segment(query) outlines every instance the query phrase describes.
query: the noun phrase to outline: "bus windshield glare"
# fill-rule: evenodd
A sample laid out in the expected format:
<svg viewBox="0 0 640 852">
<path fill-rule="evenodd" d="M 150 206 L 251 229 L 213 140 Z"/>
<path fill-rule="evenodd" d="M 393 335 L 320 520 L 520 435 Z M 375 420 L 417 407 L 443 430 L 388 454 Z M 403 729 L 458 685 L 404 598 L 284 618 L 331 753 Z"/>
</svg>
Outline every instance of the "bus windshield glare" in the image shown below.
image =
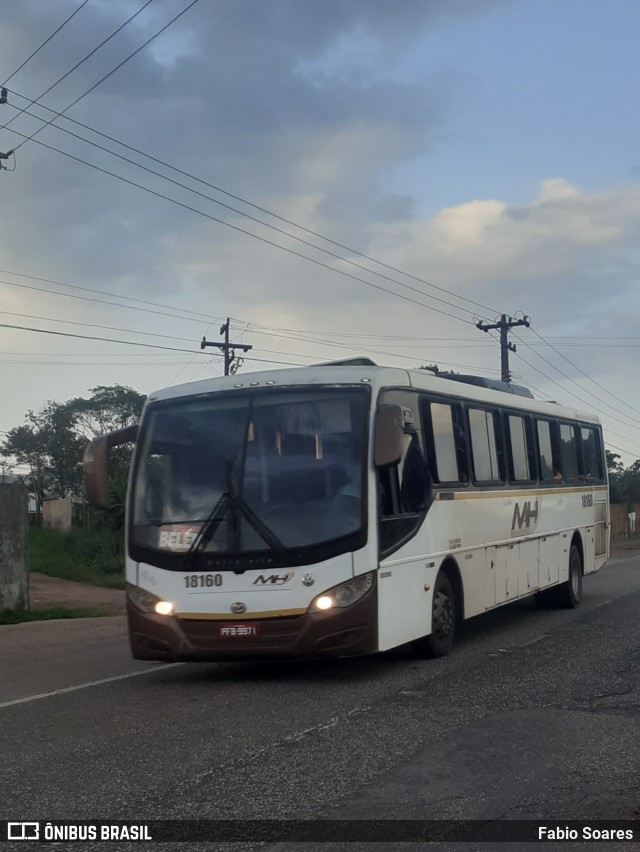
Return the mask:
<svg viewBox="0 0 640 852">
<path fill-rule="evenodd" d="M 228 555 L 311 547 L 356 534 L 365 522 L 366 444 L 369 403 L 369 388 L 327 388 L 275 390 L 239 390 L 231 394 L 218 394 L 150 406 L 144 419 L 133 485 L 131 545 L 153 551 L 183 555 L 196 547 L 209 555 Z"/>
</svg>

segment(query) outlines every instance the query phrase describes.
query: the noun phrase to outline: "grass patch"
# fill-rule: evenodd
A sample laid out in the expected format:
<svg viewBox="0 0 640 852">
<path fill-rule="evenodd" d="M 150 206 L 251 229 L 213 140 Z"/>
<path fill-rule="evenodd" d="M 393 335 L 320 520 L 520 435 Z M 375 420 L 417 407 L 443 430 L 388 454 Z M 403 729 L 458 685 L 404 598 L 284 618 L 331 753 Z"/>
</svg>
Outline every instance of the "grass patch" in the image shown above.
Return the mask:
<svg viewBox="0 0 640 852">
<path fill-rule="evenodd" d="M 108 528 L 103 528 L 88 530 L 73 530 L 67 533 L 48 528 L 29 527 L 29 566 L 31 571 L 68 580 L 109 588 L 120 589 L 124 588 L 124 550 L 123 535 Z"/>
<path fill-rule="evenodd" d="M 7 610 L 0 612 L 0 625 L 6 625 L 45 620 L 50 620 L 80 618 L 108 616 L 110 612 L 103 608 L 70 608 L 57 606 L 45 609 L 35 610 L 28 610 L 11 611 Z"/>
</svg>

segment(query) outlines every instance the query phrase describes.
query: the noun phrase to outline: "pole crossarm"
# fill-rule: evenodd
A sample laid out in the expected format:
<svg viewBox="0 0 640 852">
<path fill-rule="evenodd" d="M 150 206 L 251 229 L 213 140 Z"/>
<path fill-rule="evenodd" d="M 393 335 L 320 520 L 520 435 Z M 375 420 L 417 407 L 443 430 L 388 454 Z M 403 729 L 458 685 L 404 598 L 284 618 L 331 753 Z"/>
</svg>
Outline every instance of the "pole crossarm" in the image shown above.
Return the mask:
<svg viewBox="0 0 640 852">
<path fill-rule="evenodd" d="M 223 352 L 225 361 L 224 364 L 224 375 L 226 376 L 235 372 L 242 363 L 236 359 L 235 350 L 239 350 L 246 352 L 252 349 L 253 345 L 234 343 L 230 343 L 229 338 L 230 319 L 228 317 L 226 322 L 220 329 L 220 334 L 224 334 L 224 342 L 207 341 L 203 336 L 200 346 L 203 349 L 208 346 L 217 348 Z"/>
<path fill-rule="evenodd" d="M 511 378 L 509 367 L 508 355 L 509 351 L 516 352 L 517 350 L 515 345 L 508 341 L 508 333 L 512 328 L 520 326 L 530 327 L 530 318 L 526 316 L 516 320 L 506 314 L 502 314 L 499 320 L 494 323 L 490 323 L 483 321 L 476 322 L 476 327 L 480 330 L 487 332 L 494 330 L 500 330 L 501 364 L 501 380 L 510 384 Z"/>
</svg>

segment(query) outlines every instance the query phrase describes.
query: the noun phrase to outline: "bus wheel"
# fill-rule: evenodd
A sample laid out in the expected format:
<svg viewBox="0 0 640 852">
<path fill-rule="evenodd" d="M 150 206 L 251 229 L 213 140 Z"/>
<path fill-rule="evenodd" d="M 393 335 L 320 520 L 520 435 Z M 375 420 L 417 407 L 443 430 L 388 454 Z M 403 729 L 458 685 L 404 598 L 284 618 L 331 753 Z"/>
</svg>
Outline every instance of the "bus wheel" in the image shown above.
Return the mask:
<svg viewBox="0 0 640 852">
<path fill-rule="evenodd" d="M 456 614 L 455 609 L 455 600 L 451 584 L 446 574 L 441 571 L 437 577 L 434 589 L 432 615 L 432 631 L 430 635 L 417 640 L 412 643 L 413 649 L 417 656 L 423 658 L 435 658 L 447 655 L 453 646 L 455 631 Z"/>
<path fill-rule="evenodd" d="M 569 562 L 569 575 L 568 580 L 557 588 L 555 598 L 557 605 L 567 608 L 576 608 L 580 602 L 582 595 L 582 562 L 579 550 L 574 544 L 570 547 Z"/>
<path fill-rule="evenodd" d="M 535 596 L 536 604 L 541 608 L 576 608 L 580 602 L 582 595 L 582 562 L 579 549 L 573 544 L 570 549 L 569 560 L 569 579 L 560 585 L 538 592 Z"/>
</svg>

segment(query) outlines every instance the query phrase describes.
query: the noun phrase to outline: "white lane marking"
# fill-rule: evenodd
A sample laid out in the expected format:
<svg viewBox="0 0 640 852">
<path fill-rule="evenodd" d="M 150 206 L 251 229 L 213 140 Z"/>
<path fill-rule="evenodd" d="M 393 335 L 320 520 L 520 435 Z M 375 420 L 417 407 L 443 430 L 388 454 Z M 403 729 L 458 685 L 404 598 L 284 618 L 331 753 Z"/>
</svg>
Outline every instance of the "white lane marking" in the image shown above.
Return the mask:
<svg viewBox="0 0 640 852">
<path fill-rule="evenodd" d="M 589 612 L 607 605 L 612 603 L 614 599 L 610 599 L 600 603 L 592 607 L 588 610 Z"/>
<path fill-rule="evenodd" d="M 58 695 L 72 692 L 100 685 L 130 678 L 141 676 L 178 666 L 185 665 L 182 663 L 173 663 L 125 674 L 102 679 L 64 688 L 0 703 L 0 709 L 7 707 L 30 702 Z"/>
<path fill-rule="evenodd" d="M 520 645 L 519 648 L 525 648 L 537 643 L 549 637 L 546 632 L 545 634 L 539 636 L 527 642 Z"/>
<path fill-rule="evenodd" d="M 290 743 L 297 743 L 310 736 L 333 728 L 361 714 L 367 713 L 373 710 L 373 705 L 369 705 L 354 708 L 344 714 L 285 736 L 280 739 L 254 749 L 245 749 L 239 756 L 217 763 L 214 769 L 208 769 L 178 782 L 175 786 L 174 794 L 176 790 L 180 791 L 220 773 L 239 766 L 246 761 L 252 760 L 275 751 Z"/>
</svg>

